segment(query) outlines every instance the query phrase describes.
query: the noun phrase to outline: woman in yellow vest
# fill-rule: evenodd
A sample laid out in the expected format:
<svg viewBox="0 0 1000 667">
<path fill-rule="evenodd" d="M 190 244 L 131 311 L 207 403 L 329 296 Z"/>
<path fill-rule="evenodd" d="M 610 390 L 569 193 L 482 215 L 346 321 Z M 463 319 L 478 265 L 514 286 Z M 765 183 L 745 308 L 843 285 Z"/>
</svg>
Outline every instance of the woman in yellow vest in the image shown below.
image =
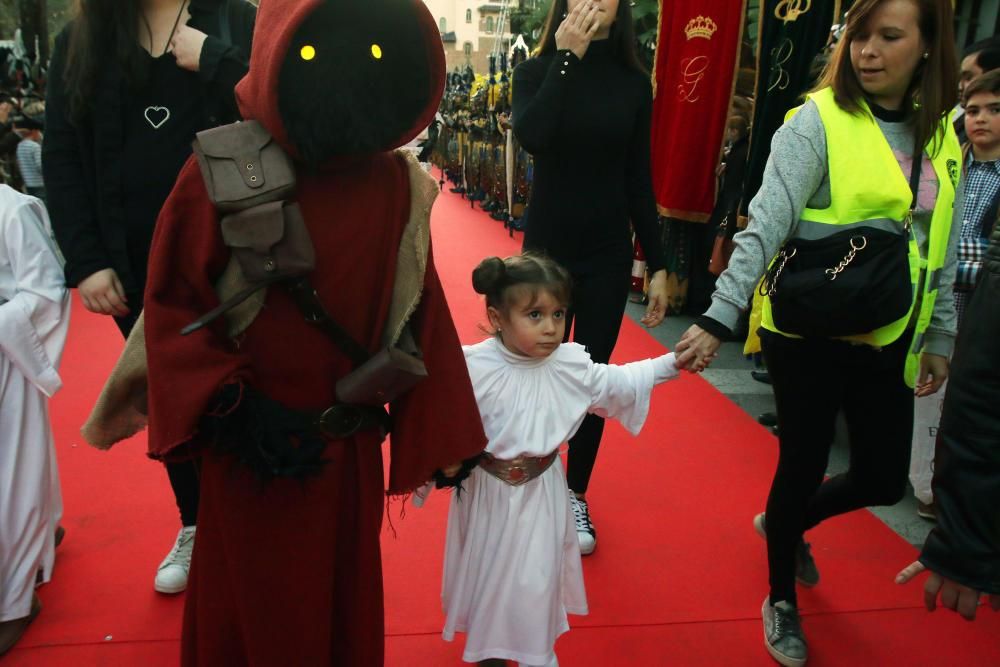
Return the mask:
<svg viewBox="0 0 1000 667">
<path fill-rule="evenodd" d="M 737 235 L 729 269 L 719 278 L 711 307 L 678 343 L 679 362 L 697 369 L 709 364 L 765 275 L 761 335 L 764 355 L 774 383 L 781 454 L 765 510 L 754 519 L 754 528 L 767 540 L 770 592 L 761 609 L 768 652 L 782 665 L 799 666 L 807 661 L 807 648 L 797 612 L 795 582 L 814 586 L 820 578 L 803 533 L 828 518 L 868 506 L 896 504 L 903 496 L 907 480 L 915 395 L 933 394 L 945 380 L 956 328 L 952 292 L 959 224 L 951 224 L 962 154 L 947 115 L 956 102 L 957 72 L 950 0 L 858 0 L 850 11 L 845 33 L 818 88 L 775 135 L 761 190 L 751 203 L 749 229 Z M 842 410 L 847 420 L 851 454 L 851 470 L 823 482 L 837 414 Z M 793 287 L 807 269 L 824 276 L 796 303 Z M 845 307 L 832 295 L 860 280 L 874 281 Z M 901 268 L 889 282 L 871 277 L 890 264 Z M 856 314 L 867 311 L 868 329 L 852 329 Z M 897 295 L 894 307 L 871 307 L 888 294 Z M 833 258 L 815 268 L 820 248 Z"/>
</svg>

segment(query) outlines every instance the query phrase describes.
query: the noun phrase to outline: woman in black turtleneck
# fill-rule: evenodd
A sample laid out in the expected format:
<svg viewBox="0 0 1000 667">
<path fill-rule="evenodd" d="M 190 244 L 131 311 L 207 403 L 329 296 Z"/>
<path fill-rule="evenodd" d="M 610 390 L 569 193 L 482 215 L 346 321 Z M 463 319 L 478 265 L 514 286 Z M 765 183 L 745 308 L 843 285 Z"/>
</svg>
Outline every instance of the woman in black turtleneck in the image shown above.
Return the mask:
<svg viewBox="0 0 1000 667">
<path fill-rule="evenodd" d="M 569 324 L 574 324 L 574 340 L 588 348 L 594 362 L 607 363 L 617 340 L 628 293 L 632 252 L 630 221 L 645 252 L 652 278 L 649 290 L 649 307 L 642 323 L 653 328 L 665 316 L 666 284 L 650 170 L 651 84 L 636 55 L 634 31 L 629 3 L 616 0 L 553 0 L 537 56 L 519 65 L 513 76 L 513 126 L 516 137 L 535 160 L 535 172 L 524 242 L 525 249 L 544 252 L 570 269 L 575 284 Z M 594 550 L 597 540 L 585 497 L 603 431 L 604 420 L 590 414 L 570 443 L 567 477 L 581 550 L 586 555 Z"/>
</svg>

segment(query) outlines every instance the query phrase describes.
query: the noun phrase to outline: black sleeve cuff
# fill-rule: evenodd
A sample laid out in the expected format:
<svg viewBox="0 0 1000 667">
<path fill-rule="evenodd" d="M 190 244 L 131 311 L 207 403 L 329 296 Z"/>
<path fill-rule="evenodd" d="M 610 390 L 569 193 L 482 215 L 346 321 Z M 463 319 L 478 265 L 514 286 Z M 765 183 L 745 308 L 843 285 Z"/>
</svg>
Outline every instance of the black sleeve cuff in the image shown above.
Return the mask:
<svg viewBox="0 0 1000 667">
<path fill-rule="evenodd" d="M 731 339 L 733 334 L 730 329 L 723 324 L 712 318 L 706 315 L 700 315 L 693 323 L 698 326 L 713 336 L 722 341 L 726 341 Z"/>
<path fill-rule="evenodd" d="M 113 268 L 112 264 L 106 259 L 101 259 L 82 263 L 68 262 L 64 270 L 66 285 L 69 289 L 78 287 L 79 283 L 85 280 L 95 273 L 109 268 Z"/>
<path fill-rule="evenodd" d="M 579 69 L 579 67 L 582 62 L 572 51 L 566 50 L 556 52 L 549 70 L 549 76 L 559 79 L 567 79 L 573 76 L 575 71 Z"/>
</svg>

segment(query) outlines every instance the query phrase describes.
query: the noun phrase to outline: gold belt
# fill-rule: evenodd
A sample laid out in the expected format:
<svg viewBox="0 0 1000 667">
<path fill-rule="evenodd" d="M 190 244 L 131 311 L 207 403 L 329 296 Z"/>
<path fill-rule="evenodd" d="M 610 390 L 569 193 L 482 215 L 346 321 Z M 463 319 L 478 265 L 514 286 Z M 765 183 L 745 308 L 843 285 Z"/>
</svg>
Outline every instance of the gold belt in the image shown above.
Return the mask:
<svg viewBox="0 0 1000 667">
<path fill-rule="evenodd" d="M 558 455 L 558 450 L 544 457 L 533 457 L 521 456 L 508 460 L 498 459 L 487 453 L 482 454 L 478 464 L 482 469 L 498 479 L 512 486 L 522 485 L 543 474 L 553 463 Z"/>
</svg>

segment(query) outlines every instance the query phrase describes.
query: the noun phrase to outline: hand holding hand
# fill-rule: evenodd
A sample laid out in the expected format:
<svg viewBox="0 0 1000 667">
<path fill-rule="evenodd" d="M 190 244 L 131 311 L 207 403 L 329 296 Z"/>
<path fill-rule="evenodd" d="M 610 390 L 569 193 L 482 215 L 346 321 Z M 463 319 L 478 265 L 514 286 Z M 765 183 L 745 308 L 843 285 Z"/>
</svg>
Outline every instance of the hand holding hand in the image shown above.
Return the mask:
<svg viewBox="0 0 1000 667">
<path fill-rule="evenodd" d="M 94 273 L 78 284 L 78 289 L 85 308 L 94 313 L 122 317 L 130 313 L 123 287 L 114 269 L 108 268 Z"/>
<path fill-rule="evenodd" d="M 915 393 L 916 397 L 925 397 L 937 393 L 949 375 L 949 361 L 947 357 L 926 352 L 921 354 L 920 369 Z"/>
<path fill-rule="evenodd" d="M 194 72 L 198 72 L 200 68 L 200 57 L 204 42 L 207 37 L 206 33 L 200 31 L 185 24 L 180 24 L 177 28 L 169 44 L 169 50 L 174 56 L 179 67 Z"/>
<path fill-rule="evenodd" d="M 721 344 L 720 340 L 697 325 L 692 325 L 684 334 L 674 349 L 677 356 L 677 366 L 690 372 L 695 373 L 700 372 L 708 367 L 713 360 L 718 356 L 717 351 Z"/>
<path fill-rule="evenodd" d="M 573 52 L 579 59 L 583 58 L 590 45 L 591 40 L 600 28 L 600 21 L 598 13 L 599 6 L 592 2 L 584 2 L 575 6 L 568 14 L 557 29 L 555 37 L 557 50 L 562 51 L 568 50 Z"/>
<path fill-rule="evenodd" d="M 641 321 L 643 325 L 649 328 L 655 327 L 662 323 L 666 315 L 667 300 L 668 298 L 667 291 L 666 270 L 659 270 L 651 278 L 648 290 L 648 306 L 645 314 Z"/>
<path fill-rule="evenodd" d="M 965 619 L 971 621 L 975 618 L 980 599 L 980 593 L 968 587 L 951 580 L 932 571 L 924 587 L 924 597 L 925 607 L 932 612 L 936 610 L 939 595 L 942 606 L 957 612 Z M 917 561 L 904 568 L 898 575 L 895 580 L 897 584 L 905 584 L 927 569 L 921 562 Z M 1000 595 L 989 595 L 990 607 L 995 611 L 1000 611 Z"/>
</svg>

